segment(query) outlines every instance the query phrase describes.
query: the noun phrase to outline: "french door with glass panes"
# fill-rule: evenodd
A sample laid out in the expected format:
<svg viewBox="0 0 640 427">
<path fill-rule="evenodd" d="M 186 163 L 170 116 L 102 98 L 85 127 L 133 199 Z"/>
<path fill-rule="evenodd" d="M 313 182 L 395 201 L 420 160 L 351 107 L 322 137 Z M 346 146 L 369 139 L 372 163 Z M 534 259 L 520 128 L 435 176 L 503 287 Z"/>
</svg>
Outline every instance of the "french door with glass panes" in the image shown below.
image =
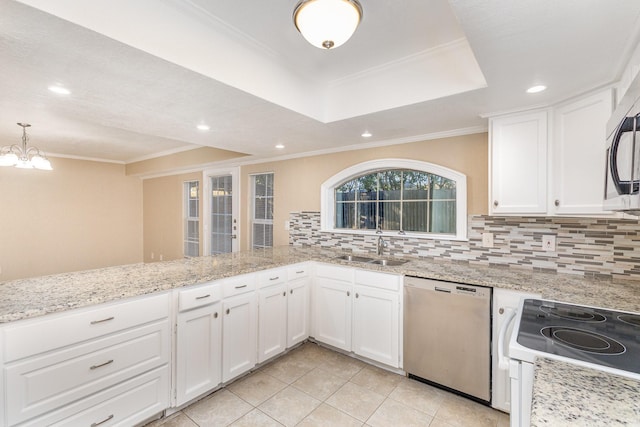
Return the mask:
<svg viewBox="0 0 640 427">
<path fill-rule="evenodd" d="M 212 170 L 203 172 L 205 185 L 203 197 L 205 203 L 204 208 L 203 220 L 205 241 L 204 242 L 204 255 L 213 255 L 238 251 L 239 247 L 239 237 L 238 214 L 239 210 L 238 201 L 239 197 L 238 192 L 238 168 L 223 170 Z"/>
</svg>

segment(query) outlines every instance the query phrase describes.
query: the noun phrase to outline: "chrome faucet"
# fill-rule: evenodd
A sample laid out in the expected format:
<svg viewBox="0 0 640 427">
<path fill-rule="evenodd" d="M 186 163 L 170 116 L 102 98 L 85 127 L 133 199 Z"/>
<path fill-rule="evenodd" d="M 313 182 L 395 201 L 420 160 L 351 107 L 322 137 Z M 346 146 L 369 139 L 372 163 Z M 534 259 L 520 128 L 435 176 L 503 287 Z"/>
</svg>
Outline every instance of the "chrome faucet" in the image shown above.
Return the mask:
<svg viewBox="0 0 640 427">
<path fill-rule="evenodd" d="M 377 246 L 377 254 L 378 256 L 382 256 L 383 255 L 384 247 L 388 246 L 387 245 L 387 243 L 381 236 L 378 237 Z"/>
</svg>

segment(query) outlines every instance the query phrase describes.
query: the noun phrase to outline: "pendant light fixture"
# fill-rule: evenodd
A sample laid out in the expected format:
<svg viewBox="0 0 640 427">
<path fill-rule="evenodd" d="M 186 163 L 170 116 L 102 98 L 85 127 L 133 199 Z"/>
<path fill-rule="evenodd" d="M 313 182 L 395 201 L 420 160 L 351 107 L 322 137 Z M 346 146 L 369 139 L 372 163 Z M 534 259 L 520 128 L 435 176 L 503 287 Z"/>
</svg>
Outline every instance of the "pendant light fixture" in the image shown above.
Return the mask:
<svg viewBox="0 0 640 427">
<path fill-rule="evenodd" d="M 16 123 L 23 128 L 22 142 L 21 146 L 17 145 L 5 146 L 0 149 L 0 166 L 13 166 L 26 169 L 34 168 L 44 170 L 53 170 L 50 162 L 44 154 L 37 147 L 27 147 L 28 137 L 26 133 L 26 128 L 32 126 L 27 123 Z"/>
<path fill-rule="evenodd" d="M 293 17 L 295 26 L 307 41 L 318 48 L 327 49 L 338 47 L 348 41 L 357 28 L 363 16 L 362 7 L 358 0 L 302 0 L 295 7 Z"/>
</svg>

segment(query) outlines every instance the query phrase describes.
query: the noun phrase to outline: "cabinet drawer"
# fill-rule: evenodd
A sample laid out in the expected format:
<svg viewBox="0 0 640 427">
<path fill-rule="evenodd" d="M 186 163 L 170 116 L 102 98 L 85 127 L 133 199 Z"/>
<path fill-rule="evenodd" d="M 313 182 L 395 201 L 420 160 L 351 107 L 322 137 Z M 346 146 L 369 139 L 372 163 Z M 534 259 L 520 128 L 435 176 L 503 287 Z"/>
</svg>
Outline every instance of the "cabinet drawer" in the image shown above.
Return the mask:
<svg viewBox="0 0 640 427">
<path fill-rule="evenodd" d="M 168 317 L 169 313 L 169 295 L 166 293 L 156 296 L 147 297 L 104 305 L 89 309 L 81 309 L 54 315 L 49 315 L 33 320 L 27 320 L 13 323 L 2 328 L 5 341 L 4 349 L 5 363 L 95 338 Z"/>
<path fill-rule="evenodd" d="M 310 273 L 310 266 L 307 264 L 301 264 L 292 266 L 287 269 L 288 280 L 295 280 L 299 278 L 308 277 Z"/>
<path fill-rule="evenodd" d="M 124 426 L 133 426 L 161 412 L 169 406 L 169 367 L 166 365 L 137 377 L 55 411 L 20 425 L 21 427 L 52 426 L 86 426 L 97 425 L 101 427 Z"/>
<path fill-rule="evenodd" d="M 242 276 L 225 279 L 222 285 L 223 293 L 223 297 L 226 298 L 236 295 L 242 294 L 247 292 L 254 291 L 256 287 L 256 276 L 252 274 Z"/>
<path fill-rule="evenodd" d="M 214 303 L 218 301 L 222 298 L 221 283 L 211 283 L 204 285 L 200 285 L 187 289 L 179 291 L 179 311 L 184 311 Z"/>
<path fill-rule="evenodd" d="M 274 285 L 279 284 L 285 283 L 287 279 L 287 271 L 285 267 L 280 269 L 273 269 L 262 272 L 258 274 L 258 286 L 261 288 Z"/>
<path fill-rule="evenodd" d="M 323 277 L 336 280 L 348 282 L 353 282 L 353 269 L 351 268 L 327 265 L 318 265 L 316 272 L 317 277 Z"/>
<path fill-rule="evenodd" d="M 358 284 L 387 290 L 396 291 L 400 290 L 401 276 L 370 271 L 362 270 L 355 270 L 355 283 Z"/>
<path fill-rule="evenodd" d="M 52 353 L 24 360 L 4 366 L 7 389 L 12 391 L 6 395 L 6 411 L 10 424 L 18 423 L 56 409 L 157 367 L 168 363 L 170 346 L 169 337 L 169 320 L 162 321 Z"/>
</svg>

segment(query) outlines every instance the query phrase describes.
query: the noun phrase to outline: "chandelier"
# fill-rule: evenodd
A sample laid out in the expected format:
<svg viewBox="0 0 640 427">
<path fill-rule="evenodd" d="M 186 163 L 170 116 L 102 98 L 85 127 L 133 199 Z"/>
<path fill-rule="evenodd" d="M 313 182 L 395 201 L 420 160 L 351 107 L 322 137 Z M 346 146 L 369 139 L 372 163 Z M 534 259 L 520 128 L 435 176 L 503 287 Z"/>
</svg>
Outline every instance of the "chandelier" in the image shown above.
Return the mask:
<svg viewBox="0 0 640 427">
<path fill-rule="evenodd" d="M 26 133 L 26 128 L 32 126 L 27 123 L 16 123 L 23 128 L 22 145 L 13 145 L 2 147 L 0 150 L 0 166 L 13 166 L 26 169 L 34 168 L 44 170 L 52 170 L 50 162 L 44 154 L 37 147 L 27 147 L 28 137 Z"/>
<path fill-rule="evenodd" d="M 363 15 L 362 7 L 358 0 L 301 0 L 294 9 L 293 18 L 295 26 L 307 41 L 318 48 L 329 49 L 337 47 L 348 41 L 358 27 Z"/>
</svg>

